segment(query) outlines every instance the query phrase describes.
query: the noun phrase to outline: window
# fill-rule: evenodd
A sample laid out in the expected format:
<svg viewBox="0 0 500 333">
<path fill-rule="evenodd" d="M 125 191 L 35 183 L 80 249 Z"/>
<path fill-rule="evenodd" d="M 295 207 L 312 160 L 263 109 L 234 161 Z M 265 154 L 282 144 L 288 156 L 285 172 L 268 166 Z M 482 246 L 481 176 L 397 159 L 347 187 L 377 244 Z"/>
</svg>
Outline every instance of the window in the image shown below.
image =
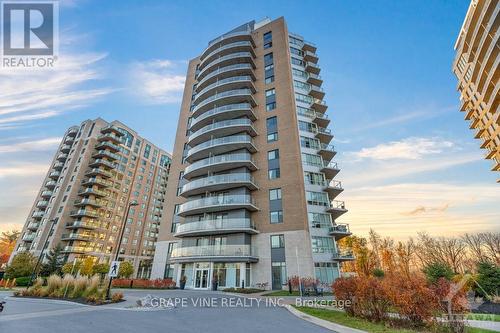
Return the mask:
<svg viewBox="0 0 500 333">
<path fill-rule="evenodd" d="M 267 127 L 267 142 L 271 142 L 279 140 L 278 139 L 277 119 L 276 115 L 275 117 L 273 117 L 267 118 L 267 123 L 266 121 Z"/>
<path fill-rule="evenodd" d="M 308 219 L 309 223 L 312 228 L 330 228 L 332 225 L 331 219 L 331 215 L 330 214 L 322 213 L 308 213 Z"/>
<path fill-rule="evenodd" d="M 325 186 L 327 185 L 327 183 L 324 174 L 320 173 L 310 172 L 304 172 L 304 175 L 306 184 Z"/>
<path fill-rule="evenodd" d="M 285 262 L 272 262 L 272 289 L 274 290 L 278 290 L 282 289 L 283 285 L 287 283 L 287 279 L 286 264 Z"/>
<path fill-rule="evenodd" d="M 279 223 L 283 223 L 283 211 L 281 210 L 277 210 L 279 211 L 270 211 L 270 223 L 273 224 Z"/>
<path fill-rule="evenodd" d="M 284 235 L 272 235 L 271 237 L 270 235 L 271 241 L 271 248 L 274 249 L 279 248 L 283 248 L 285 247 L 284 242 Z"/>
<path fill-rule="evenodd" d="M 279 159 L 279 150 L 277 149 L 273 150 L 268 152 L 268 160 L 270 161 L 275 159 Z"/>
<path fill-rule="evenodd" d="M 317 132 L 317 128 L 316 124 L 299 120 L 299 130 L 304 131 L 311 133 L 315 133 Z"/>
<path fill-rule="evenodd" d="M 273 53 L 269 53 L 264 56 L 264 60 L 265 80 L 265 84 L 268 84 L 274 82 L 274 68 L 273 57 Z"/>
<path fill-rule="evenodd" d="M 264 49 L 267 49 L 272 47 L 272 33 L 271 31 L 266 33 L 263 36 Z"/>
<path fill-rule="evenodd" d="M 303 55 L 303 51 L 294 47 L 290 47 L 290 50 L 291 54 L 296 55 L 302 57 Z"/>
<path fill-rule="evenodd" d="M 302 136 L 300 136 L 300 141 L 301 147 L 306 148 L 308 148 L 318 150 L 320 149 L 320 143 L 318 139 L 311 138 Z"/>
<path fill-rule="evenodd" d="M 274 110 L 276 107 L 276 98 L 275 89 L 274 88 L 266 90 L 265 94 L 266 96 L 266 110 L 269 111 Z"/>
<path fill-rule="evenodd" d="M 323 161 L 321 156 L 312 154 L 302 153 L 301 155 L 303 164 L 313 166 L 323 167 Z"/>
<path fill-rule="evenodd" d="M 303 67 L 305 66 L 305 62 L 302 60 L 292 57 L 291 56 L 291 61 L 292 65 L 302 66 Z"/>
<path fill-rule="evenodd" d="M 273 169 L 269 169 L 268 172 L 268 178 L 271 179 L 275 179 L 280 178 L 280 170 L 279 168 L 275 168 Z"/>
<path fill-rule="evenodd" d="M 275 189 L 270 189 L 269 192 L 269 200 L 280 200 L 282 197 L 281 188 L 277 188 Z"/>
<path fill-rule="evenodd" d="M 324 283 L 330 285 L 339 277 L 339 271 L 337 265 L 337 263 L 327 262 L 317 262 L 313 265 L 315 265 L 315 275 L 318 280 L 322 283 Z"/>
<path fill-rule="evenodd" d="M 335 253 L 333 239 L 330 237 L 323 237 L 313 236 L 311 237 L 312 245 L 312 252 L 315 253 Z"/>
<path fill-rule="evenodd" d="M 324 192 L 317 192 L 307 191 L 306 193 L 306 197 L 307 203 L 311 205 L 328 206 L 330 205 L 328 194 Z"/>
</svg>

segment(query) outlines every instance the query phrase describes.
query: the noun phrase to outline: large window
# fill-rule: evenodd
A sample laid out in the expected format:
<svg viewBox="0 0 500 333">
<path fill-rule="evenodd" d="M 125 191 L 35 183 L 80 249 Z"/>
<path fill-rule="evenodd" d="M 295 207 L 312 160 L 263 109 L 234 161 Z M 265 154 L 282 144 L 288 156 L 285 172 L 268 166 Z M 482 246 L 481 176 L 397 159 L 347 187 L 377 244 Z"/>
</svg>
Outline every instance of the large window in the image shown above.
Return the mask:
<svg viewBox="0 0 500 333">
<path fill-rule="evenodd" d="M 322 283 L 329 285 L 331 285 L 339 276 L 339 272 L 338 268 L 337 263 L 327 262 L 316 262 L 315 265 L 315 275 L 318 280 Z"/>
<path fill-rule="evenodd" d="M 322 167 L 323 165 L 323 161 L 321 156 L 313 154 L 302 153 L 301 155 L 303 164 L 313 166 Z"/>
<path fill-rule="evenodd" d="M 265 84 L 269 84 L 273 82 L 274 82 L 274 70 L 273 53 L 269 53 L 264 56 Z"/>
<path fill-rule="evenodd" d="M 283 223 L 283 211 L 281 210 L 276 210 L 274 211 L 270 211 L 270 223 L 272 224 Z"/>
<path fill-rule="evenodd" d="M 324 192 L 317 192 L 307 191 L 306 194 L 306 199 L 308 204 L 313 205 L 325 206 L 329 206 L 330 202 L 329 201 L 328 194 Z"/>
<path fill-rule="evenodd" d="M 308 219 L 309 223 L 312 228 L 330 228 L 332 225 L 331 216 L 330 214 L 322 213 L 310 213 L 312 212 L 308 213 Z"/>
<path fill-rule="evenodd" d="M 275 89 L 273 88 L 265 91 L 266 101 L 266 110 L 269 111 L 274 110 L 276 107 L 276 96 Z"/>
<path fill-rule="evenodd" d="M 334 244 L 333 239 L 330 237 L 325 237 L 313 236 L 311 237 L 312 243 L 312 252 L 315 253 L 335 253 Z"/>
<path fill-rule="evenodd" d="M 271 243 L 271 247 L 272 249 L 283 248 L 285 247 L 284 235 L 271 235 L 270 237 Z"/>
<path fill-rule="evenodd" d="M 301 147 L 306 148 L 308 148 L 318 150 L 320 149 L 320 144 L 319 140 L 312 138 L 301 136 L 300 135 L 300 139 Z"/>
<path fill-rule="evenodd" d="M 267 49 L 272 47 L 272 32 L 270 31 L 266 33 L 264 33 L 263 38 L 264 49 Z"/>
<path fill-rule="evenodd" d="M 306 184 L 317 185 L 323 186 L 327 184 L 326 183 L 325 177 L 323 173 L 308 172 L 304 172 L 304 175 Z"/>
<path fill-rule="evenodd" d="M 311 133 L 315 133 L 317 132 L 317 128 L 316 124 L 299 120 L 299 128 L 301 131 L 305 131 Z"/>
<path fill-rule="evenodd" d="M 286 284 L 287 280 L 286 263 L 284 262 L 272 262 L 272 289 L 275 290 L 281 290 L 283 285 Z"/>
<path fill-rule="evenodd" d="M 270 189 L 269 192 L 269 199 L 270 201 L 275 200 L 279 200 L 283 197 L 282 196 L 281 188 L 278 188 L 274 189 Z"/>
<path fill-rule="evenodd" d="M 267 118 L 266 124 L 267 126 L 267 141 L 270 142 L 277 141 L 278 139 L 278 132 L 277 117 L 275 116 L 273 117 Z"/>
<path fill-rule="evenodd" d="M 268 178 L 271 179 L 275 179 L 280 178 L 279 156 L 279 150 L 277 149 L 268 152 Z"/>
</svg>

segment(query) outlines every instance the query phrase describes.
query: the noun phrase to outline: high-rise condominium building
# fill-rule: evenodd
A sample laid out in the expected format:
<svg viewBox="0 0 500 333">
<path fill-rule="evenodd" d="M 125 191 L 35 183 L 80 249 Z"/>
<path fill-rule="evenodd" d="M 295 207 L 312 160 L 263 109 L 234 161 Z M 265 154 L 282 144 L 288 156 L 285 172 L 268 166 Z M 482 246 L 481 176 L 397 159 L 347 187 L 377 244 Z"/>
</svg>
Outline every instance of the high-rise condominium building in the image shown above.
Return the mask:
<svg viewBox="0 0 500 333">
<path fill-rule="evenodd" d="M 166 208 L 155 253 L 152 277 L 170 277 L 177 281 L 186 276 L 186 288 L 208 289 L 215 280 L 220 288 L 239 286 L 263 286 L 280 290 L 290 276 L 315 277 L 328 284 L 339 276 L 339 264 L 353 257 L 339 252 L 336 241 L 350 233 L 347 225 L 338 224 L 334 221 L 347 211 L 343 202 L 334 200 L 343 190 L 339 181 L 332 180 L 340 170 L 332 160 L 336 153 L 330 142 L 333 136 L 327 127 L 330 121 L 327 116 L 315 45 L 288 31 L 284 19 L 249 22 L 209 42 L 204 51 L 189 64 L 175 144 L 171 175 L 167 189 Z"/>
<path fill-rule="evenodd" d="M 481 148 L 486 150 L 485 158 L 495 161 L 491 171 L 500 171 L 500 65 L 500 44 L 499 40 L 500 34 L 499 30 L 500 22 L 500 6 L 498 0 L 472 0 L 455 45 L 456 57 L 453 66 L 453 70 L 459 81 L 457 89 L 460 93 L 460 110 L 465 112 L 465 120 L 470 121 L 470 129 L 474 130 L 474 137 L 481 140 Z"/>
<path fill-rule="evenodd" d="M 149 277 L 159 227 L 162 214 L 171 158 L 169 154 L 138 135 L 135 131 L 117 121 L 109 123 L 100 119 L 83 121 L 80 126 L 71 127 L 67 130 L 51 163 L 50 168 L 41 186 L 11 258 L 19 252 L 30 251 L 38 256 L 42 250 L 47 251 L 59 244 L 63 246 L 67 260 L 72 261 L 76 258 L 91 256 L 102 262 L 108 261 L 117 251 L 117 243 L 122 226 L 124 234 L 122 244 L 119 250 L 121 260 L 129 260 L 134 264 L 136 276 Z M 131 206 L 127 221 L 123 224 L 127 208 L 131 202 L 137 202 L 137 206 Z"/>
</svg>

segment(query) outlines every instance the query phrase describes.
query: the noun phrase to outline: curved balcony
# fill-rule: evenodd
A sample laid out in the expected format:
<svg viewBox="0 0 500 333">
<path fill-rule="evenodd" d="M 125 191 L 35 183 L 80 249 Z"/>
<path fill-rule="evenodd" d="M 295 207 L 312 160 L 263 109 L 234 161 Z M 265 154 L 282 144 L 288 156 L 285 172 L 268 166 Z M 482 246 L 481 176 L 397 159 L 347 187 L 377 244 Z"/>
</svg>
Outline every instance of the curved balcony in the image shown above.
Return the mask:
<svg viewBox="0 0 500 333">
<path fill-rule="evenodd" d="M 44 190 L 43 192 L 42 190 L 41 197 L 44 198 L 49 198 L 53 195 L 53 191 L 48 190 Z"/>
<path fill-rule="evenodd" d="M 64 140 L 64 144 L 71 145 L 73 144 L 74 140 L 74 138 L 70 136 L 67 136 Z"/>
<path fill-rule="evenodd" d="M 202 70 L 215 59 L 218 58 L 223 57 L 228 54 L 236 53 L 241 52 L 248 52 L 252 53 L 253 57 L 255 57 L 254 48 L 253 44 L 249 41 L 237 41 L 222 46 L 212 51 L 203 58 L 199 65 L 199 69 Z"/>
<path fill-rule="evenodd" d="M 324 92 L 323 88 L 320 87 L 315 85 L 312 85 L 310 86 L 309 95 L 315 98 L 321 99 L 325 96 L 325 92 Z"/>
<path fill-rule="evenodd" d="M 256 68 L 254 61 L 255 54 L 252 52 L 237 52 L 235 53 L 231 53 L 215 59 L 209 63 L 202 69 L 198 73 L 196 78 L 199 81 L 203 80 L 204 77 L 212 72 L 218 68 L 241 63 L 246 63 L 251 64 L 254 69 Z"/>
<path fill-rule="evenodd" d="M 253 42 L 252 34 L 250 28 L 246 31 L 237 31 L 228 33 L 217 38 L 209 42 L 208 46 L 203 52 L 200 57 L 202 61 L 214 50 L 226 45 L 233 43 L 237 41 L 247 41 L 251 43 L 255 47 L 254 40 Z"/>
<path fill-rule="evenodd" d="M 210 171 L 211 172 L 219 172 L 223 171 L 242 167 L 246 167 L 250 170 L 254 171 L 258 169 L 253 160 L 251 154 L 247 153 L 238 153 L 234 154 L 227 154 L 209 157 L 195 162 L 185 168 L 184 178 L 188 179 L 206 174 Z"/>
<path fill-rule="evenodd" d="M 333 252 L 332 259 L 334 261 L 342 262 L 347 261 L 351 261 L 355 260 L 355 256 L 354 256 L 353 252 L 349 251 L 338 251 L 334 253 Z"/>
<path fill-rule="evenodd" d="M 107 149 L 111 150 L 113 152 L 118 152 L 120 149 L 121 148 L 117 145 L 109 141 L 103 141 L 97 144 L 96 144 L 95 148 L 98 149 L 102 150 Z"/>
<path fill-rule="evenodd" d="M 89 178 L 82 181 L 82 184 L 85 185 L 89 186 L 96 185 L 100 187 L 108 187 L 113 185 L 114 184 L 110 181 L 98 178 L 97 178 L 91 177 L 93 178 Z"/>
<path fill-rule="evenodd" d="M 347 209 L 345 208 L 345 204 L 343 201 L 339 201 L 333 200 L 335 201 L 332 201 L 330 206 L 327 210 L 332 216 L 332 217 L 334 220 L 342 215 L 347 212 Z"/>
<path fill-rule="evenodd" d="M 340 170 L 337 163 L 336 162 L 332 162 L 328 163 L 329 162 L 324 161 L 324 166 L 319 170 L 324 173 L 326 178 L 329 179 L 333 179 L 340 171 Z"/>
<path fill-rule="evenodd" d="M 325 101 L 319 99 L 313 98 L 312 103 L 311 101 L 310 107 L 316 111 L 323 113 L 325 113 L 328 107 Z"/>
<path fill-rule="evenodd" d="M 93 168 L 91 169 L 84 174 L 87 176 L 96 176 L 98 175 L 103 177 L 108 178 L 112 177 L 112 173 L 103 169 L 99 168 Z"/>
<path fill-rule="evenodd" d="M 39 219 L 43 217 L 45 213 L 44 211 L 37 211 L 33 213 L 32 216 L 33 218 L 38 219 Z"/>
<path fill-rule="evenodd" d="M 62 174 L 58 171 L 54 171 L 50 173 L 49 176 L 49 177 L 53 179 L 56 179 Z"/>
<path fill-rule="evenodd" d="M 69 154 L 61 153 L 63 154 L 59 154 L 57 157 L 57 160 L 60 161 L 65 161 L 67 159 L 68 155 Z"/>
<path fill-rule="evenodd" d="M 113 133 L 104 133 L 106 134 L 102 134 L 97 137 L 97 140 L 101 142 L 104 141 L 111 141 L 117 144 L 119 144 L 121 141 L 120 136 L 117 135 Z"/>
<path fill-rule="evenodd" d="M 255 81 L 255 76 L 253 72 L 254 68 L 251 64 L 242 64 L 237 64 L 221 67 L 214 71 L 206 75 L 203 79 L 199 81 L 196 88 L 200 91 L 210 84 L 219 80 L 229 77 L 239 76 L 246 75 L 250 75 Z"/>
<path fill-rule="evenodd" d="M 32 221 L 34 222 L 30 222 L 27 227 L 28 230 L 33 230 L 31 231 L 37 230 L 40 225 L 40 222 L 38 222 Z"/>
<path fill-rule="evenodd" d="M 79 192 L 78 193 L 79 196 L 84 196 L 93 195 L 99 197 L 103 197 L 107 196 L 106 192 L 91 188 L 88 188 L 84 190 Z"/>
<path fill-rule="evenodd" d="M 255 128 L 253 127 L 253 123 L 250 119 L 246 119 L 234 119 L 213 123 L 204 127 L 193 133 L 188 137 L 188 144 L 192 146 L 208 140 L 211 138 L 218 137 L 228 136 L 243 132 L 247 133 L 253 137 L 257 135 Z"/>
<path fill-rule="evenodd" d="M 72 221 L 74 222 L 70 222 L 66 223 L 66 228 L 69 229 L 83 229 L 92 230 L 97 228 L 98 226 L 99 225 L 94 222 L 84 221 Z"/>
<path fill-rule="evenodd" d="M 237 118 L 246 117 L 254 121 L 257 119 L 250 103 L 240 103 L 238 104 L 231 104 L 218 107 L 212 109 L 203 113 L 196 118 L 193 118 L 191 122 L 190 129 L 192 131 L 196 131 L 202 127 L 207 125 L 213 122 Z"/>
<path fill-rule="evenodd" d="M 245 186 L 250 190 L 255 190 L 259 188 L 250 173 L 230 173 L 227 174 L 211 176 L 194 180 L 182 186 L 180 195 L 186 197 L 203 193 L 223 190 Z"/>
<path fill-rule="evenodd" d="M 62 169 L 64 165 L 65 164 L 61 162 L 58 162 L 54 163 L 53 167 L 54 169 L 59 171 L 62 170 Z"/>
<path fill-rule="evenodd" d="M 47 182 L 46 181 L 45 186 L 50 189 L 56 188 L 54 187 L 58 184 L 56 183 L 58 182 L 51 180 Z"/>
<path fill-rule="evenodd" d="M 331 227 L 330 226 L 329 233 L 330 235 L 335 237 L 336 242 L 337 241 L 345 237 L 352 235 L 352 234 L 349 229 L 349 225 L 347 224 L 337 224 Z"/>
<path fill-rule="evenodd" d="M 44 209 L 48 206 L 49 202 L 45 200 L 40 200 L 42 201 L 38 201 L 36 205 L 36 207 Z"/>
<path fill-rule="evenodd" d="M 247 149 L 248 151 L 253 153 L 257 151 L 252 138 L 248 135 L 232 135 L 234 136 L 229 136 L 206 141 L 188 150 L 186 160 L 190 163 L 196 160 L 208 157 L 210 155 L 217 155 L 223 153 L 241 149 Z"/>
<path fill-rule="evenodd" d="M 244 261 L 257 262 L 258 260 L 256 249 L 250 245 L 244 244 L 239 245 L 210 245 L 204 246 L 182 247 L 175 248 L 172 253 L 170 258 L 178 262 L 187 261 L 220 261 L 229 262 L 233 261 L 235 262 Z"/>
<path fill-rule="evenodd" d="M 219 195 L 221 196 L 206 197 L 189 201 L 180 205 L 178 215 L 183 216 L 212 212 L 239 209 L 246 209 L 250 211 L 256 211 L 258 210 L 251 195 Z"/>
<path fill-rule="evenodd" d="M 64 144 L 63 146 L 62 144 L 61 151 L 64 153 L 68 153 L 71 149 L 71 145 Z"/>
<path fill-rule="evenodd" d="M 329 195 L 330 200 L 331 199 L 333 199 L 336 197 L 341 193 L 342 193 L 344 189 L 343 190 L 342 185 L 340 181 L 333 180 L 333 181 L 327 183 L 324 189 Z"/>
<path fill-rule="evenodd" d="M 215 106 L 245 102 L 249 103 L 255 107 L 256 103 L 253 97 L 253 91 L 247 88 L 238 89 L 225 91 L 212 95 L 204 100 L 199 104 L 195 106 L 192 112 L 192 116 L 195 117 L 201 114 L 205 111 L 207 111 Z"/>
<path fill-rule="evenodd" d="M 309 75 L 307 77 L 307 83 L 309 83 L 313 85 L 320 86 L 322 85 L 323 81 L 320 75 L 311 73 L 309 73 Z"/>
<path fill-rule="evenodd" d="M 101 159 L 95 159 L 91 164 L 90 162 L 89 166 L 94 167 L 105 166 L 109 168 L 115 168 L 115 164 L 107 160 Z"/>
<path fill-rule="evenodd" d="M 107 150 L 99 150 L 93 154 L 92 157 L 97 158 L 105 157 L 110 159 L 112 160 L 116 160 L 120 159 L 119 155 L 118 155 Z"/>
<path fill-rule="evenodd" d="M 320 73 L 320 69 L 317 63 L 311 62 L 306 62 L 305 69 L 307 72 L 312 73 L 318 75 Z"/>
<path fill-rule="evenodd" d="M 67 133 L 68 136 L 72 136 L 72 137 L 76 136 L 79 130 L 79 128 L 77 127 L 73 127 L 69 129 Z"/>
<path fill-rule="evenodd" d="M 326 143 L 330 142 L 333 138 L 333 134 L 332 134 L 330 129 L 326 128 L 318 127 L 315 136 L 322 142 L 326 142 Z"/>
<path fill-rule="evenodd" d="M 222 234 L 237 233 L 241 232 L 251 234 L 256 234 L 258 233 L 250 218 L 234 218 L 232 219 L 223 219 L 207 220 L 185 223 L 181 224 L 177 227 L 175 235 L 176 237 L 209 235 Z"/>
<path fill-rule="evenodd" d="M 198 93 L 196 94 L 193 104 L 197 105 L 211 95 L 227 90 L 230 90 L 246 88 L 251 89 L 254 94 L 256 90 L 253 83 L 253 80 L 252 76 L 246 75 L 242 76 L 235 76 L 226 78 L 215 82 L 207 86 Z"/>
</svg>

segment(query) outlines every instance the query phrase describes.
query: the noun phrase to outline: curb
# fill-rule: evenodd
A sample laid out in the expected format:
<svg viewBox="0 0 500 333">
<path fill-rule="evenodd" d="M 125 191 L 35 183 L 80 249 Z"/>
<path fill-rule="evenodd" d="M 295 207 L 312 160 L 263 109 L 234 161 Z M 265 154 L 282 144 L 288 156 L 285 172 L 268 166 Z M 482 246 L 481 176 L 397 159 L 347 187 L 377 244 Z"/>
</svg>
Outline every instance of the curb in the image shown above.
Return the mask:
<svg viewBox="0 0 500 333">
<path fill-rule="evenodd" d="M 348 327 L 341 325 L 312 316 L 300 311 L 289 305 L 285 305 L 285 308 L 291 313 L 297 317 L 301 319 L 305 320 L 314 324 L 338 333 L 369 333 L 366 331 L 360 330 Z"/>
</svg>

